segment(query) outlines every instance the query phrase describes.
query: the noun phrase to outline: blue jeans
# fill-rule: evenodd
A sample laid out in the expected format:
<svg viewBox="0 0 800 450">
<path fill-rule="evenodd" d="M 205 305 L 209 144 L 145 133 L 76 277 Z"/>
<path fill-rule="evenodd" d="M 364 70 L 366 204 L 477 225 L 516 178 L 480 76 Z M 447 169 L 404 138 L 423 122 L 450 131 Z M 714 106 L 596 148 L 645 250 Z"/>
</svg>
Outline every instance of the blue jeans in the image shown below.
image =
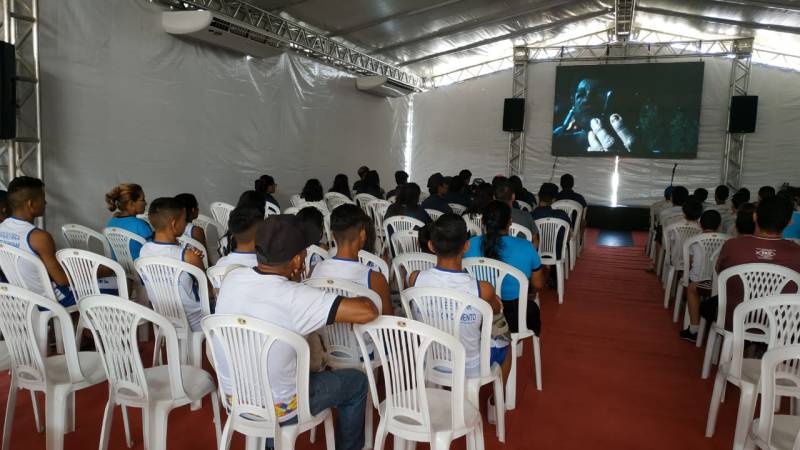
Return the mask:
<svg viewBox="0 0 800 450">
<path fill-rule="evenodd" d="M 328 408 L 336 408 L 335 438 L 337 450 L 362 450 L 364 443 L 364 431 L 365 413 L 368 385 L 367 376 L 362 372 L 355 369 L 343 369 L 337 370 L 311 373 L 309 380 L 309 405 L 311 414 L 315 415 Z M 297 424 L 297 416 L 281 424 L 281 425 Z M 267 439 L 267 448 L 274 446 L 272 440 Z"/>
</svg>

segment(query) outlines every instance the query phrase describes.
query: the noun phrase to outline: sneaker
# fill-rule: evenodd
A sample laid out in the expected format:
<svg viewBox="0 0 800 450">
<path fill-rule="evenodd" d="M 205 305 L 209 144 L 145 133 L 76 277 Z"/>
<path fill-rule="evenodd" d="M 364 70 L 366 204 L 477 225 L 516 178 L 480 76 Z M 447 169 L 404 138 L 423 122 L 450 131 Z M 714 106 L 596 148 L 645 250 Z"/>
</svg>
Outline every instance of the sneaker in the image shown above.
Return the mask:
<svg viewBox="0 0 800 450">
<path fill-rule="evenodd" d="M 685 328 L 687 329 L 682 330 L 679 335 L 681 339 L 688 340 L 686 341 L 692 342 L 696 342 L 697 340 L 697 333 L 694 333 L 690 332 L 689 328 Z"/>
</svg>

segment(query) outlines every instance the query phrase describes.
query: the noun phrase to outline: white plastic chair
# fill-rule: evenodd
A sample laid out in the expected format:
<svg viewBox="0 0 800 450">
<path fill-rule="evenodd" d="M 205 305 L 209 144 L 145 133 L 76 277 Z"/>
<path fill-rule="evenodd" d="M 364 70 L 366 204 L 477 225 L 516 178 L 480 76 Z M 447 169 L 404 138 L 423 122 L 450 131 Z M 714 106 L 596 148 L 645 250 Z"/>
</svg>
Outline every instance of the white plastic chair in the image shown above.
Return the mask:
<svg viewBox="0 0 800 450">
<path fill-rule="evenodd" d="M 231 212 L 236 208 L 233 205 L 222 202 L 212 202 L 210 208 L 213 218 L 217 223 L 219 236 L 223 236 L 227 233 L 229 217 Z"/>
<path fill-rule="evenodd" d="M 384 219 L 382 226 L 384 239 L 385 239 L 390 251 L 390 256 L 395 257 L 397 254 L 394 248 L 390 245 L 390 236 L 396 232 L 401 231 L 413 230 L 421 228 L 425 225 L 423 222 L 412 217 L 406 216 L 394 216 Z"/>
<path fill-rule="evenodd" d="M 558 200 L 552 204 L 552 208 L 566 212 L 571 221 L 568 250 L 569 250 L 569 270 L 573 270 L 577 259 L 578 247 L 578 237 L 580 230 L 580 226 L 583 215 L 583 208 L 581 204 L 576 201 L 563 199 L 565 200 Z M 572 225 L 572 221 L 574 221 L 574 225 Z"/>
<path fill-rule="evenodd" d="M 495 403 L 495 411 L 497 422 L 497 435 L 500 442 L 505 442 L 505 403 L 501 370 L 498 364 L 490 365 L 491 332 L 493 317 L 491 306 L 480 298 L 454 289 L 431 287 L 412 287 L 401 292 L 401 300 L 406 316 L 427 324 L 451 335 L 460 341 L 462 328 L 461 318 L 469 308 L 481 315 L 480 356 L 479 376 L 466 379 L 467 398 L 474 405 L 478 405 L 480 387 L 492 383 Z M 434 343 L 429 356 L 429 362 L 426 368 L 426 376 L 429 381 L 441 386 L 450 386 L 453 369 L 453 362 L 447 349 Z"/>
<path fill-rule="evenodd" d="M 298 210 L 303 209 L 308 207 L 312 207 L 318 210 L 324 215 L 330 214 L 327 204 L 324 200 L 312 202 L 306 201 L 301 199 L 301 203 L 297 205 L 292 205 L 298 208 Z"/>
<path fill-rule="evenodd" d="M 368 214 L 372 219 L 376 237 L 376 250 L 379 254 L 383 254 L 387 245 L 387 239 L 383 224 L 386 213 L 391 203 L 387 201 L 377 199 L 369 202 L 367 205 L 369 212 Z"/>
<path fill-rule="evenodd" d="M 527 326 L 527 306 L 529 290 L 529 279 L 521 271 L 506 263 L 488 258 L 478 257 L 471 257 L 462 259 L 462 267 L 474 277 L 481 281 L 487 282 L 493 285 L 497 296 L 501 295 L 502 282 L 510 277 L 514 278 L 519 283 L 518 302 L 518 322 L 517 326 L 518 332 L 511 334 L 511 367 L 506 385 L 506 409 L 511 410 L 515 409 L 516 401 L 517 358 L 521 356 L 523 339 L 532 338 L 532 342 L 534 358 L 534 372 L 537 390 L 542 391 L 541 359 L 540 338 Z"/>
<path fill-rule="evenodd" d="M 143 246 L 146 244 L 146 240 L 140 236 L 123 229 L 114 227 L 103 229 L 103 233 L 108 241 L 113 251 L 116 260 L 124 268 L 127 278 L 138 283 L 138 279 L 132 255 L 130 251 L 130 242 L 136 242 Z"/>
<path fill-rule="evenodd" d="M 773 264 L 753 263 L 734 266 L 724 270 L 718 274 L 717 282 L 718 298 L 717 319 L 710 325 L 701 376 L 704 379 L 708 378 L 713 355 L 718 352 L 718 336 L 727 339 L 729 333 L 725 331 L 725 325 L 727 306 L 727 290 L 728 280 L 735 277 L 739 278 L 743 285 L 743 303 L 751 300 L 773 295 L 780 294 L 787 285 L 793 283 L 800 287 L 800 274 L 788 268 Z M 701 320 L 700 326 L 705 327 L 705 321 Z"/>
<path fill-rule="evenodd" d="M 407 442 L 429 442 L 432 450 L 447 450 L 454 439 L 466 436 L 471 449 L 484 449 L 481 415 L 476 406 L 466 399 L 465 382 L 465 351 L 458 339 L 449 334 L 420 322 L 395 317 L 383 316 L 367 324 L 353 326 L 363 355 L 368 358 L 368 351 L 363 334 L 367 333 L 375 344 L 375 350 L 382 366 L 386 399 L 378 404 L 378 392 L 376 380 L 371 371 L 367 372 L 372 400 L 381 417 L 375 439 L 375 450 L 383 450 L 386 434 L 393 433 L 395 440 L 394 449 L 404 449 Z M 451 390 L 425 387 L 425 367 L 432 363 L 433 344 L 439 344 L 450 353 L 453 368 L 450 381 Z"/>
<path fill-rule="evenodd" d="M 358 193 L 360 194 L 355 194 L 354 199 L 357 205 L 366 213 L 371 217 L 371 212 L 368 207 L 368 204 L 373 201 L 379 199 L 371 194 L 363 193 Z"/>
<path fill-rule="evenodd" d="M 432 254 L 419 252 L 417 253 L 407 253 L 396 256 L 392 261 L 392 269 L 394 278 L 400 291 L 404 290 L 408 284 L 410 275 L 416 271 L 421 271 L 429 269 L 433 267 L 437 264 L 437 257 Z"/>
<path fill-rule="evenodd" d="M 528 228 L 520 224 L 512 223 L 509 228 L 508 235 L 516 237 L 522 237 L 529 241 L 533 241 L 533 236 L 532 231 Z"/>
<path fill-rule="evenodd" d="M 226 276 L 231 272 L 239 268 L 246 267 L 238 264 L 228 264 L 230 265 L 220 266 L 218 265 L 210 267 L 206 270 L 206 274 L 213 287 L 218 290 L 220 289 L 223 281 Z"/>
<path fill-rule="evenodd" d="M 398 256 L 407 253 L 417 253 L 421 252 L 418 236 L 418 231 L 414 230 L 407 230 L 405 231 L 396 231 L 391 237 L 392 246 L 395 251 L 395 255 Z"/>
<path fill-rule="evenodd" d="M 2 449 L 9 450 L 15 409 L 17 391 L 22 388 L 31 391 L 37 427 L 39 422 L 36 392 L 45 392 L 46 414 L 46 449 L 51 450 L 64 449 L 63 442 L 64 433 L 75 430 L 75 391 L 101 383 L 105 380 L 97 352 L 78 352 L 74 338 L 71 319 L 67 310 L 52 300 L 18 287 L 3 283 L 0 287 L 0 327 L 11 358 L 11 378 L 5 418 Z M 64 354 L 49 356 L 42 352 L 38 344 L 39 308 L 48 310 L 48 314 L 58 319 L 55 333 L 60 335 L 64 348 Z"/>
<path fill-rule="evenodd" d="M 430 218 L 434 221 L 439 220 L 437 219 L 443 215 L 443 213 L 442 212 L 434 209 L 425 209 L 426 212 Z"/>
<path fill-rule="evenodd" d="M 266 201 L 268 202 L 265 202 L 265 218 L 271 215 L 280 215 L 281 213 L 280 208 L 276 205 L 270 201 Z"/>
<path fill-rule="evenodd" d="M 466 211 L 467 207 L 458 203 L 448 203 L 448 205 L 453 212 L 454 213 L 458 215 L 461 215 Z"/>
<path fill-rule="evenodd" d="M 154 310 L 169 321 L 174 329 L 179 343 L 180 359 L 181 364 L 190 364 L 195 367 L 201 367 L 203 334 L 200 330 L 191 330 L 181 297 L 182 279 L 186 276 L 193 278 L 197 288 L 197 293 L 202 316 L 210 315 L 210 306 L 207 280 L 204 271 L 190 264 L 164 257 L 149 257 L 138 259 L 135 263 L 137 271 L 143 282 Z M 153 357 L 153 366 L 160 360 L 162 331 L 157 329 Z"/>
<path fill-rule="evenodd" d="M 206 237 L 207 241 L 209 241 L 209 231 L 213 226 L 216 232 L 220 229 L 219 224 L 212 218 L 202 214 L 199 214 L 197 218 L 192 222 L 195 226 L 199 226 L 203 231 Z"/>
<path fill-rule="evenodd" d="M 667 310 L 674 288 L 677 272 L 684 267 L 684 261 L 685 256 L 683 252 L 684 248 L 683 244 L 688 239 L 702 233 L 702 230 L 698 223 L 694 222 L 681 221 L 664 228 L 664 242 L 665 256 L 663 269 L 666 274 L 666 280 L 664 296 L 664 308 Z M 674 243 L 670 239 L 670 234 L 675 236 Z"/>
<path fill-rule="evenodd" d="M 483 221 L 482 214 L 464 214 L 462 217 L 465 221 L 469 232 L 471 236 L 478 236 L 483 234 Z"/>
<path fill-rule="evenodd" d="M 176 330 L 168 319 L 150 309 L 114 296 L 99 295 L 85 298 L 80 305 L 80 310 L 93 334 L 109 384 L 109 397 L 105 409 L 100 439 L 100 450 L 107 449 L 111 430 L 114 408 L 118 405 L 123 407 L 123 417 L 127 431 L 127 417 L 124 413 L 126 407 L 142 408 L 144 447 L 149 450 L 166 450 L 168 416 L 171 410 L 192 403 L 200 404 L 203 398 L 210 395 L 218 444 L 220 437 L 219 403 L 213 379 L 209 373 L 198 367 L 182 364 Z M 140 321 L 151 322 L 165 341 L 168 358 L 167 365 L 144 368 L 137 340 L 137 328 Z M 127 434 L 128 448 L 134 444 Z"/>
<path fill-rule="evenodd" d="M 766 450 L 794 450 L 800 447 L 800 417 L 792 415 L 776 415 L 776 399 L 783 397 L 790 397 L 796 403 L 800 398 L 800 386 L 798 370 L 800 363 L 800 344 L 772 349 L 766 352 L 761 359 L 760 370 L 761 413 L 759 418 L 753 421 L 744 448 L 758 448 Z"/>
<path fill-rule="evenodd" d="M 516 201 L 519 206 L 520 210 L 528 212 L 532 212 L 533 208 L 532 205 L 524 201 L 517 199 Z"/>
<path fill-rule="evenodd" d="M 344 204 L 353 204 L 354 202 L 349 198 L 345 195 L 337 192 L 329 192 L 324 195 L 328 210 L 332 212 L 336 208 Z"/>
<path fill-rule="evenodd" d="M 91 251 L 91 242 L 94 240 L 100 243 L 102 247 L 104 256 L 111 258 L 112 254 L 110 246 L 107 240 L 103 234 L 85 226 L 77 224 L 66 224 L 62 226 L 62 233 L 66 241 L 70 247 L 84 250 Z"/>
<path fill-rule="evenodd" d="M 365 265 L 379 272 L 385 276 L 388 281 L 391 275 L 388 264 L 383 259 L 376 255 L 363 250 L 358 251 L 358 258 L 360 263 Z"/>
<path fill-rule="evenodd" d="M 564 284 L 566 268 L 567 248 L 568 247 L 570 224 L 562 219 L 554 218 L 545 218 L 535 220 L 535 224 L 539 232 L 539 247 L 538 251 L 543 265 L 555 266 L 556 270 L 558 299 L 561 305 L 564 300 Z M 563 241 L 560 249 L 558 247 L 558 237 L 560 233 L 563 237 Z M 557 257 L 560 250 L 561 258 Z"/>
<path fill-rule="evenodd" d="M 722 246 L 731 237 L 723 233 L 702 233 L 689 237 L 683 242 L 682 275 L 677 289 L 673 315 L 673 322 L 677 322 L 679 318 L 679 313 L 683 298 L 684 289 L 688 289 L 690 281 L 689 274 L 692 263 L 697 264 L 700 269 L 700 280 L 711 282 L 715 269 L 711 261 L 712 255 L 719 250 Z M 701 250 L 701 261 L 690 261 L 690 247 L 696 243 Z M 710 287 L 709 283 L 706 287 Z"/>
<path fill-rule="evenodd" d="M 284 214 L 296 215 L 299 212 L 300 208 L 293 206 L 292 207 L 286 208 L 283 213 Z"/>
<path fill-rule="evenodd" d="M 177 237 L 177 239 L 183 251 L 188 248 L 192 248 L 198 251 L 202 254 L 202 258 L 205 269 L 209 267 L 208 252 L 205 246 L 197 240 L 193 238 L 184 235 Z"/>
<path fill-rule="evenodd" d="M 305 279 L 311 276 L 313 269 L 316 264 L 313 259 L 325 260 L 330 258 L 330 253 L 326 250 L 316 245 L 310 245 L 307 249 L 307 254 L 305 260 L 305 271 L 302 278 Z"/>
<path fill-rule="evenodd" d="M 652 252 L 654 247 L 655 235 L 655 229 L 657 224 L 659 208 L 664 204 L 663 200 L 650 204 L 649 211 L 649 223 L 648 236 L 646 245 L 645 249 L 645 253 L 652 259 Z"/>
<path fill-rule="evenodd" d="M 800 294 L 784 294 L 760 298 L 739 304 L 734 311 L 732 333 L 726 338 L 710 404 L 705 436 L 709 437 L 713 436 L 718 412 L 726 384 L 730 383 L 739 387 L 741 391 L 733 445 L 734 450 L 743 450 L 748 428 L 752 421 L 758 394 L 757 390 L 761 366 L 758 359 L 744 358 L 745 341 L 765 343 L 769 349 L 792 345 L 800 344 Z M 795 367 L 795 380 L 799 380 L 800 371 Z"/>
<path fill-rule="evenodd" d="M 325 427 L 327 450 L 334 450 L 334 427 L 331 411 L 327 409 L 314 416 L 310 413 L 309 398 L 310 349 L 304 337 L 282 328 L 251 317 L 235 315 L 214 315 L 203 318 L 202 326 L 209 342 L 215 342 L 210 346 L 214 367 L 227 367 L 232 386 L 228 415 L 219 444 L 219 450 L 228 450 L 234 431 L 246 435 L 249 449 L 264 448 L 262 438 L 273 438 L 275 450 L 292 449 L 299 434 L 313 429 L 323 422 Z M 275 410 L 268 368 L 268 352 L 277 342 L 292 347 L 296 356 L 297 424 L 280 426 Z M 220 396 L 226 394 L 220 386 Z"/>
</svg>

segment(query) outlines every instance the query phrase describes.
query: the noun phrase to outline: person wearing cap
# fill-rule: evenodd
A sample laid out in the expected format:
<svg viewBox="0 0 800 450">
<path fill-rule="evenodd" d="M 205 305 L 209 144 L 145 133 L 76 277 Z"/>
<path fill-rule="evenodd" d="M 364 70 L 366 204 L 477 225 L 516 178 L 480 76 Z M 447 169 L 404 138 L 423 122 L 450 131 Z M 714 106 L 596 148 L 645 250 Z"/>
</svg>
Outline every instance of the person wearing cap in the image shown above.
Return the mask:
<svg viewBox="0 0 800 450">
<path fill-rule="evenodd" d="M 273 177 L 268 175 L 263 175 L 255 181 L 255 188 L 254 190 L 260 193 L 265 197 L 266 201 L 273 204 L 280 209 L 280 205 L 273 195 L 276 191 L 277 187 Z"/>
<path fill-rule="evenodd" d="M 431 209 L 439 211 L 443 213 L 451 213 L 453 212 L 444 196 L 447 192 L 447 187 L 444 181 L 444 176 L 438 172 L 430 176 L 428 180 L 427 185 L 430 195 L 428 198 L 423 201 L 421 205 L 423 209 Z"/>
<path fill-rule="evenodd" d="M 365 181 L 370 170 L 367 166 L 360 166 L 357 172 L 359 179 L 354 182 L 353 188 L 353 192 L 358 193 L 363 191 L 365 187 Z"/>
<path fill-rule="evenodd" d="M 254 268 L 239 268 L 228 274 L 218 296 L 216 314 L 237 314 L 257 318 L 304 336 L 333 323 L 367 323 L 379 317 L 378 310 L 367 297 L 347 298 L 302 284 L 299 280 L 304 268 L 307 247 L 318 233 L 313 227 L 302 223 L 294 215 L 275 215 L 258 224 L 256 231 L 255 248 L 258 265 Z M 361 450 L 364 443 L 364 423 L 367 392 L 367 379 L 363 372 L 353 368 L 310 373 L 309 382 L 309 403 L 312 415 L 329 408 L 336 408 L 336 450 Z M 267 363 L 276 414 L 282 426 L 297 422 L 297 399 L 295 354 L 290 346 L 277 341 L 270 350 Z M 218 362 L 217 371 L 221 387 L 226 394 L 232 394 L 229 370 L 224 361 Z"/>
</svg>

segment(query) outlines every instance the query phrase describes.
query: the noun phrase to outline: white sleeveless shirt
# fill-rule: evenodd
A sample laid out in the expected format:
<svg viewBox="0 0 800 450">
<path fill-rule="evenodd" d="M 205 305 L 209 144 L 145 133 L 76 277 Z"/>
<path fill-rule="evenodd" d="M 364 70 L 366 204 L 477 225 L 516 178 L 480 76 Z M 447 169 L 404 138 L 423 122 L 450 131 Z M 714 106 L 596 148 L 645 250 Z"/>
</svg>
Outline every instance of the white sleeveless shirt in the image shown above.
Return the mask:
<svg viewBox="0 0 800 450">
<path fill-rule="evenodd" d="M 196 225 L 192 224 L 194 223 L 188 222 L 190 223 L 187 223 L 184 231 L 183 236 L 191 238 L 195 238 L 192 235 L 193 230 Z"/>
<path fill-rule="evenodd" d="M 478 297 L 480 296 L 479 281 L 466 272 L 460 271 L 454 271 L 435 267 L 419 272 L 414 287 L 434 287 L 454 289 Z M 468 306 L 462 314 L 461 321 L 460 340 L 465 347 L 466 357 L 466 377 L 477 377 L 480 372 L 480 343 L 482 318 L 479 312 Z"/>
<path fill-rule="evenodd" d="M 357 260 L 353 260 L 335 257 L 318 262 L 315 266 L 311 275 L 313 277 L 323 277 L 344 279 L 366 287 L 371 289 L 371 284 L 370 280 L 372 269 Z"/>
<path fill-rule="evenodd" d="M 31 223 L 13 217 L 9 217 L 0 224 L 0 243 L 6 244 L 38 257 L 37 253 L 30 245 L 30 234 L 38 228 Z M 29 290 L 45 297 L 51 298 L 52 294 L 46 293 L 45 289 L 50 286 L 42 286 L 38 272 L 35 266 L 29 262 L 25 261 L 19 261 L 19 270 L 22 277 Z"/>
<path fill-rule="evenodd" d="M 202 309 L 195 288 L 193 279 L 188 273 L 183 273 L 179 279 L 181 300 L 187 320 L 192 331 L 201 331 L 200 322 L 202 318 Z M 142 248 L 140 254 L 140 258 L 153 257 L 163 257 L 172 259 L 184 262 L 184 252 L 178 243 L 165 243 L 152 241 L 145 244 Z M 148 292 L 148 296 L 152 298 L 155 294 L 150 292 L 150 288 L 146 286 Z"/>
</svg>

